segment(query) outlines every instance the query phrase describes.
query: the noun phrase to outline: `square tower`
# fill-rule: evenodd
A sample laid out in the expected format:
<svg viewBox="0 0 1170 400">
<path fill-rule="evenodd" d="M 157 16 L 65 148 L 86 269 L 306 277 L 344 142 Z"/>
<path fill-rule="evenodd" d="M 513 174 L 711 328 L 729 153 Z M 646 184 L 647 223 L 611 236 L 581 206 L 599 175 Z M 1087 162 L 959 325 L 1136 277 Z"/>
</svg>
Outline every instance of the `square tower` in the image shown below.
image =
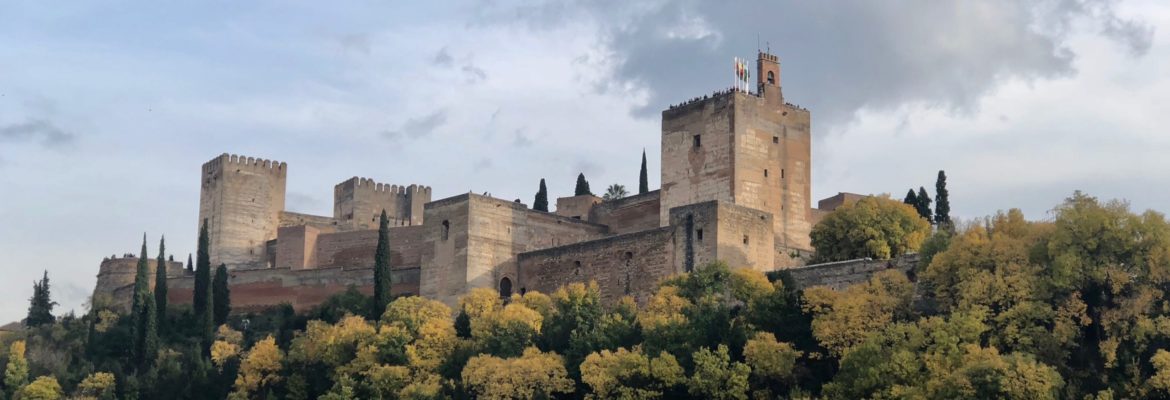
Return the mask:
<svg viewBox="0 0 1170 400">
<path fill-rule="evenodd" d="M 402 226 L 421 225 L 423 221 L 423 205 L 431 201 L 431 188 L 417 185 L 403 186 L 379 183 L 367 178 L 354 177 L 335 186 L 334 197 L 334 217 L 346 230 L 378 229 L 381 211 L 386 210 L 390 226 Z"/>
<path fill-rule="evenodd" d="M 210 243 L 209 254 L 212 267 L 225 263 L 229 269 L 272 267 L 275 254 L 269 251 L 269 241 L 276 239 L 281 214 L 284 210 L 285 204 L 287 165 L 282 162 L 225 154 L 203 164 L 200 203 L 199 224 L 207 223 Z"/>
<path fill-rule="evenodd" d="M 662 177 L 660 225 L 667 226 L 671 208 L 715 200 L 724 201 L 773 214 L 776 252 L 810 249 L 811 145 L 809 111 L 784 103 L 780 92 L 779 63 L 777 57 L 762 52 L 758 61 L 757 87 L 763 92 L 759 95 L 740 91 L 730 91 L 662 111 Z"/>
</svg>

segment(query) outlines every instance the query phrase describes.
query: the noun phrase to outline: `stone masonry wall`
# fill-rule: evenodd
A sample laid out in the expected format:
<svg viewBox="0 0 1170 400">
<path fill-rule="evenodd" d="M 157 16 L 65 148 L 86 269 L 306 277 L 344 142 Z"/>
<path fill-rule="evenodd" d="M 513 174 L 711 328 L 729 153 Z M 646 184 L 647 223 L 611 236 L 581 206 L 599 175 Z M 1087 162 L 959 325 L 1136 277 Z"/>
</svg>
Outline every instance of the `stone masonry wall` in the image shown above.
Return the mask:
<svg viewBox="0 0 1170 400">
<path fill-rule="evenodd" d="M 631 196 L 616 200 L 607 201 L 594 205 L 589 213 L 588 221 L 608 226 L 610 234 L 623 234 L 653 229 L 660 226 L 660 191 L 656 190 L 642 194 Z"/>
<path fill-rule="evenodd" d="M 587 283 L 594 280 L 598 283 L 603 301 L 608 304 L 612 304 L 625 295 L 631 295 L 642 304 L 652 294 L 660 280 L 675 273 L 671 243 L 674 233 L 672 229 L 667 227 L 552 248 L 522 253 L 517 258 L 519 266 L 516 283 L 517 288 L 550 294 L 562 286 L 575 282 Z"/>
<path fill-rule="evenodd" d="M 916 253 L 891 260 L 879 260 L 861 259 L 812 265 L 784 270 L 790 276 L 797 287 L 804 288 L 815 286 L 827 286 L 835 290 L 841 290 L 851 285 L 868 281 L 875 273 L 889 269 L 897 269 L 905 273 L 914 281 L 913 272 L 917 265 L 919 259 Z"/>
<path fill-rule="evenodd" d="M 121 258 L 108 258 L 103 260 L 100 265 L 93 296 L 104 301 L 111 301 L 114 306 L 128 313 L 132 297 L 128 295 L 132 290 L 135 277 L 137 273 L 137 264 L 139 259 L 135 257 L 125 257 Z M 167 262 L 167 278 L 185 276 L 187 273 L 182 262 Z M 153 291 L 157 266 L 157 260 L 152 258 L 147 261 L 149 285 Z M 118 289 L 129 287 L 125 296 L 121 295 Z"/>
<path fill-rule="evenodd" d="M 354 177 L 335 186 L 334 191 L 334 218 L 347 230 L 356 230 L 377 229 L 381 212 L 386 210 L 391 226 L 421 225 L 423 221 L 423 205 L 430 201 L 431 191 L 429 187 L 416 185 L 402 186 L 379 183 L 367 178 Z"/>
<path fill-rule="evenodd" d="M 702 101 L 665 110 L 662 114 L 660 227 L 669 223 L 669 213 L 671 208 L 712 200 L 733 201 L 733 142 L 730 133 L 733 128 L 733 95 L 721 95 Z"/>
</svg>

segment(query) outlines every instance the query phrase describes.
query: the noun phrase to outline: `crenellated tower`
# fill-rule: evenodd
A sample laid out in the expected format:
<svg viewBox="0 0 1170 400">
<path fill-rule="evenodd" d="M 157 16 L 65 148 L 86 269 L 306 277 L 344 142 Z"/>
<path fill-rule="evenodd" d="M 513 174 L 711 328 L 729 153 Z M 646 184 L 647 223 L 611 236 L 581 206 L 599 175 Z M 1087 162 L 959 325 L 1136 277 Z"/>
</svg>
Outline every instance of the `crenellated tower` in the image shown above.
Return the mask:
<svg viewBox="0 0 1170 400">
<path fill-rule="evenodd" d="M 403 186 L 379 183 L 367 178 L 354 177 L 334 186 L 334 219 L 347 230 L 378 229 L 378 219 L 382 210 L 387 212 L 391 226 L 400 226 L 421 225 L 423 221 L 423 205 L 431 201 L 431 188 L 419 185 Z"/>
<path fill-rule="evenodd" d="M 281 214 L 285 208 L 287 163 L 225 153 L 202 165 L 202 180 L 200 200 L 199 224 L 207 223 L 210 242 L 210 260 L 213 267 L 224 263 L 231 269 L 272 267 L 275 255 L 268 243 L 276 239 Z"/>
<path fill-rule="evenodd" d="M 787 254 L 790 250 L 810 250 L 811 144 L 811 116 L 807 110 L 785 102 L 781 91 L 780 64 L 776 56 L 760 51 L 757 62 L 757 93 L 730 90 L 670 108 L 662 112 L 662 183 L 660 209 L 660 224 L 666 226 L 672 208 L 715 200 L 727 202 L 772 213 L 777 254 Z"/>
</svg>

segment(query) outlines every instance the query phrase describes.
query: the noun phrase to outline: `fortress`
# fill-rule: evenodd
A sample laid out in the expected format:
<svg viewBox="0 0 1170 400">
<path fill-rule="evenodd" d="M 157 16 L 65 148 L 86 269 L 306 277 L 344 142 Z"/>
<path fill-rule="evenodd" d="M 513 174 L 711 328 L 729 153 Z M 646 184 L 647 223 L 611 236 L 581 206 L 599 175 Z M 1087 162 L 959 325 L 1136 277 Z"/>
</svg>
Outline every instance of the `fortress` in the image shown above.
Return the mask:
<svg viewBox="0 0 1170 400">
<path fill-rule="evenodd" d="M 211 265 L 228 265 L 234 310 L 249 310 L 288 302 L 301 311 L 352 285 L 371 293 L 379 214 L 385 209 L 391 221 L 389 240 L 393 294 L 426 296 L 452 305 L 472 288 L 493 288 L 503 296 L 533 290 L 548 293 L 567 283 L 598 281 L 604 301 L 613 301 L 627 294 L 643 301 L 662 278 L 720 259 L 733 267 L 769 271 L 800 266 L 810 251 L 810 227 L 826 212 L 853 198 L 843 194 L 821 201 L 819 209 L 811 208 L 811 117 L 809 111 L 785 102 L 780 83 L 780 63 L 776 56 L 761 52 L 756 63 L 756 92 L 730 89 L 663 110 L 661 128 L 661 189 L 608 202 L 591 195 L 557 198 L 555 212 L 536 211 L 521 203 L 468 193 L 432 201 L 432 188 L 419 185 L 392 185 L 355 177 L 335 185 L 333 216 L 300 214 L 285 210 L 285 189 L 289 166 L 282 162 L 225 154 L 203 164 L 198 224 L 208 224 Z M 135 258 L 113 258 L 103 261 L 94 295 L 108 295 L 118 303 L 129 303 Z M 171 302 L 190 303 L 193 277 L 178 264 L 169 265 Z"/>
</svg>

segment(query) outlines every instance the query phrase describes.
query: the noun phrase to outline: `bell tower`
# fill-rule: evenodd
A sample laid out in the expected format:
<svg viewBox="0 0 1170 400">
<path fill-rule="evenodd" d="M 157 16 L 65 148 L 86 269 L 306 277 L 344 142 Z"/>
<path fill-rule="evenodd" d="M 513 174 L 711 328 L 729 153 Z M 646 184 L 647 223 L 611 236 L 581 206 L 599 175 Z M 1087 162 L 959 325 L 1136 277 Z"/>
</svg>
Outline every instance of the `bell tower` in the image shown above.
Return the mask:
<svg viewBox="0 0 1170 400">
<path fill-rule="evenodd" d="M 757 66 L 757 93 L 766 100 L 769 105 L 779 105 L 784 103 L 780 82 L 780 65 L 777 56 L 762 51 L 758 53 Z"/>
</svg>

